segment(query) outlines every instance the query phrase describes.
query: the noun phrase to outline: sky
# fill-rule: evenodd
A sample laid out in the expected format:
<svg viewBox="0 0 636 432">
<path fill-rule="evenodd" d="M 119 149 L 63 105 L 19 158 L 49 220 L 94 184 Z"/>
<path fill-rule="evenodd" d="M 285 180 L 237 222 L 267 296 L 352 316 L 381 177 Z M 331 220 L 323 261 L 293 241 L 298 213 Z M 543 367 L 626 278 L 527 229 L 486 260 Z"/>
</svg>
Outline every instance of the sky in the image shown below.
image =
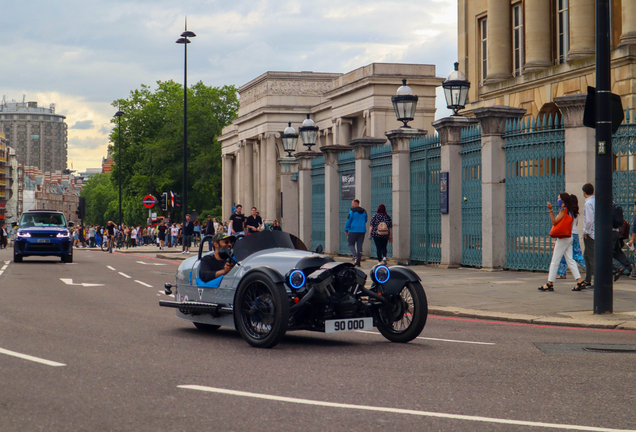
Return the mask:
<svg viewBox="0 0 636 432">
<path fill-rule="evenodd" d="M 188 80 L 190 84 L 200 81 L 209 86 L 242 85 L 267 71 L 304 71 L 345 73 L 373 62 L 435 64 L 437 76 L 446 77 L 452 71 L 457 55 L 457 0 L 192 0 L 181 2 L 158 0 L 67 0 L 60 2 L 45 0 L 31 0 L 27 2 L 4 2 L 2 7 L 0 89 L 7 101 L 27 99 L 47 108 L 51 102 L 56 104 L 56 112 L 67 117 L 69 147 L 68 161 L 77 170 L 101 167 L 101 159 L 106 155 L 112 116 L 116 110 L 110 103 L 145 84 L 155 88 L 158 80 L 183 82 L 183 46 L 175 43 L 183 29 L 186 15 L 189 29 L 197 34 L 188 47 Z M 440 87 L 437 99 L 437 119 L 449 114 Z"/>
</svg>

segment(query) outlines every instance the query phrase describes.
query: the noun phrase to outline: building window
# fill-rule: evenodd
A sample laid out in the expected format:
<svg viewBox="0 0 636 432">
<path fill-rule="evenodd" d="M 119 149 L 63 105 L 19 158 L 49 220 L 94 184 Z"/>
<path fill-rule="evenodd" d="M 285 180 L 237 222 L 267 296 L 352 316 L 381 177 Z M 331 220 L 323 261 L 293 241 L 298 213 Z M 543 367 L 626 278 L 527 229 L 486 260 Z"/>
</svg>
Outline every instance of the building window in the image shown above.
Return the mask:
<svg viewBox="0 0 636 432">
<path fill-rule="evenodd" d="M 484 80 L 487 78 L 488 72 L 488 47 L 487 38 L 488 34 L 487 29 L 487 20 L 488 19 L 484 18 L 479 21 L 480 37 L 481 44 L 480 47 L 481 73 L 481 79 Z"/>
<path fill-rule="evenodd" d="M 556 5 L 557 9 L 556 14 L 557 21 L 556 25 L 557 43 L 557 63 L 561 64 L 565 63 L 569 49 L 569 23 L 568 0 L 557 0 Z"/>
<path fill-rule="evenodd" d="M 28 117 L 25 115 L 18 115 L 18 119 L 25 119 Z"/>
<path fill-rule="evenodd" d="M 514 76 L 521 76 L 524 61 L 523 44 L 523 12 L 522 3 L 517 5 L 513 6 L 512 10 L 513 46 L 513 70 Z"/>
<path fill-rule="evenodd" d="M 39 135 L 37 134 L 32 134 L 31 137 L 31 139 L 39 139 Z"/>
</svg>

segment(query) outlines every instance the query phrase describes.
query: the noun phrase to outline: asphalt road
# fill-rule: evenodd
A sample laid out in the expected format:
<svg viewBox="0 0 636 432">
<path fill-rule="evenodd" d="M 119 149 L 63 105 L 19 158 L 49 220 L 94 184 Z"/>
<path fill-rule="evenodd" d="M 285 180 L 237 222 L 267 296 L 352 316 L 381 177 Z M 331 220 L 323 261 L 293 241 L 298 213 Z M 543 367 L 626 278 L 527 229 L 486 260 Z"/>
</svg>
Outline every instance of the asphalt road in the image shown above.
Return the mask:
<svg viewBox="0 0 636 432">
<path fill-rule="evenodd" d="M 469 431 L 636 430 L 636 354 L 588 352 L 580 347 L 609 344 L 636 349 L 636 332 L 574 329 L 431 317 L 420 338 L 404 345 L 390 343 L 377 333 L 318 334 L 306 332 L 290 333 L 277 348 L 265 350 L 249 347 L 232 328 L 209 333 L 196 330 L 191 323 L 176 319 L 174 310 L 158 307 L 158 300 L 169 298 L 160 292 L 165 282 L 173 282 L 177 263 L 140 256 L 76 250 L 74 264 L 39 258 L 27 258 L 23 264 L 13 264 L 10 251 L 0 251 L 0 393 L 0 431 L 376 431 Z"/>
</svg>

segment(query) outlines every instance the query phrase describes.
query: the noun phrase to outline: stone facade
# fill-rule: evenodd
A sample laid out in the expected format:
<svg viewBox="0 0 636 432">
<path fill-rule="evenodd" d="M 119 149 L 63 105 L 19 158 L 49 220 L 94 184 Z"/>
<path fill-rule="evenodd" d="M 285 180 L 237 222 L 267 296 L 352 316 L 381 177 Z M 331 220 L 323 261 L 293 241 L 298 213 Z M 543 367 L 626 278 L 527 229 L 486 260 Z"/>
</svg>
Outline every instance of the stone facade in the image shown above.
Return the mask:
<svg viewBox="0 0 636 432">
<path fill-rule="evenodd" d="M 223 219 L 229 218 L 232 206 L 241 202 L 246 214 L 253 205 L 258 208 L 262 217 L 268 222 L 281 217 L 281 191 L 297 189 L 299 165 L 288 165 L 291 175 L 282 175 L 280 160 L 283 156 L 281 134 L 289 121 L 297 131 L 308 113 L 319 129 L 319 136 L 313 152 L 304 157 L 308 159 L 326 149 L 332 149 L 337 163 L 337 152 L 354 149 L 350 144 L 362 138 L 375 138 L 386 142 L 385 131 L 399 128 L 391 101 L 404 77 L 419 99 L 416 115 L 410 126 L 431 132 L 435 113 L 435 90 L 445 79 L 435 76 L 435 67 L 430 65 L 391 64 L 374 63 L 347 73 L 281 72 L 267 72 L 239 88 L 240 104 L 238 117 L 231 125 L 225 128 L 219 140 L 222 145 L 223 189 Z M 283 209 L 283 224 L 295 227 L 294 231 L 307 230 L 298 224 L 298 214 Z M 299 138 L 297 152 L 306 151 Z M 300 195 L 311 193 L 303 188 Z M 307 183 L 307 178 L 300 180 L 301 185 Z M 306 211 L 302 204 L 298 211 Z"/>
<path fill-rule="evenodd" d="M 595 0 L 570 0 L 566 3 L 543 0 L 458 0 L 458 57 L 461 70 L 472 84 L 465 113 L 470 116 L 475 109 L 488 106 L 501 105 L 525 109 L 528 116 L 555 112 L 555 98 L 570 95 L 587 93 L 587 86 L 595 86 L 595 40 L 594 36 L 595 18 Z M 623 107 L 636 107 L 636 0 L 611 0 L 612 40 L 612 91 L 622 97 Z M 559 26 L 559 17 L 563 17 L 564 27 Z M 558 10 L 558 3 L 567 5 Z"/>
</svg>

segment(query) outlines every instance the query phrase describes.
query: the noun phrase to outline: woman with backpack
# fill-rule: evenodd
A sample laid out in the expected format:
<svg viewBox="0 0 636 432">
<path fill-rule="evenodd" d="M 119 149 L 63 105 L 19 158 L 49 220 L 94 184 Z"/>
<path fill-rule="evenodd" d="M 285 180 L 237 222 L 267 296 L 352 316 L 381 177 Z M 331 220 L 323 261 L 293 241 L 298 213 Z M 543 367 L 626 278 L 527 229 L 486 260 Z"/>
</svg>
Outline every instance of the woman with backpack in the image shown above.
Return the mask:
<svg viewBox="0 0 636 432">
<path fill-rule="evenodd" d="M 371 219 L 369 229 L 369 238 L 374 240 L 377 251 L 378 264 L 382 263 L 386 264 L 387 250 L 388 241 L 392 241 L 392 218 L 387 214 L 385 204 L 380 204 L 376 212 Z"/>
<path fill-rule="evenodd" d="M 573 245 L 573 259 L 580 265 L 583 270 L 586 270 L 585 262 L 582 251 L 580 246 L 578 230 L 577 226 L 578 222 L 578 217 L 574 218 L 572 231 Z M 566 279 L 566 271 L 568 267 L 564 256 L 562 258 L 559 265 L 557 279 Z M 578 208 L 578 199 L 575 194 L 571 194 L 570 199 L 574 205 Z M 585 286 L 588 286 L 587 282 Z"/>
<path fill-rule="evenodd" d="M 573 242 L 572 231 L 574 222 L 579 214 L 579 208 L 571 199 L 569 194 L 564 192 L 558 195 L 557 204 L 559 211 L 555 218 L 551 203 L 547 203 L 548 210 L 553 228 L 551 231 L 551 237 L 555 237 L 556 241 L 550 266 L 548 278 L 548 282 L 544 285 L 538 288 L 539 291 L 554 291 L 553 285 L 556 278 L 558 267 L 562 256 L 564 255 L 569 268 L 576 280 L 578 284 L 571 290 L 580 291 L 587 288 L 581 276 L 576 263 L 572 257 L 573 247 Z M 555 233 L 555 228 L 559 233 Z"/>
</svg>

